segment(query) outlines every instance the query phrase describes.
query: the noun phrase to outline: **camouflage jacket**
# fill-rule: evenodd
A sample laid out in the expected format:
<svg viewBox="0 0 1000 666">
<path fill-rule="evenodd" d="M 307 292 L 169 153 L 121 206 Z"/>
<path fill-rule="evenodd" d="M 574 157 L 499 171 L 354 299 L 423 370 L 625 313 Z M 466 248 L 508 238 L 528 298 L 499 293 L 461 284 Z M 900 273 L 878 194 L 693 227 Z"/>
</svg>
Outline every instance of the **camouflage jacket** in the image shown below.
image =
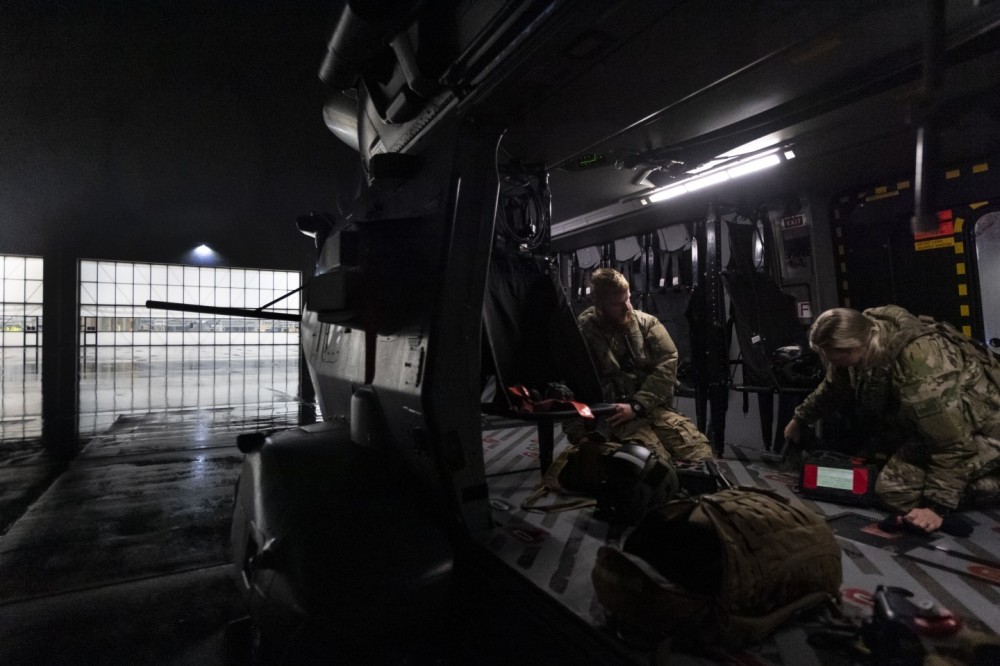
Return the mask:
<svg viewBox="0 0 1000 666">
<path fill-rule="evenodd" d="M 664 327 L 654 316 L 634 310 L 630 324 L 626 330 L 609 330 L 600 325 L 594 308 L 590 307 L 579 315 L 578 322 L 601 382 L 604 399 L 609 402 L 637 401 L 648 410 L 661 406 L 670 407 L 673 399 L 678 361 L 677 348 Z"/>
<path fill-rule="evenodd" d="M 955 331 L 928 324 L 898 306 L 886 306 L 863 311 L 878 326 L 885 345 L 883 353 L 865 368 L 838 368 L 830 366 L 821 384 L 795 411 L 796 417 L 809 423 L 831 414 L 853 400 L 873 414 L 881 416 L 888 427 L 898 429 L 904 436 L 926 445 L 929 460 L 924 490 L 924 497 L 945 506 L 954 507 L 970 476 L 1000 456 L 1000 365 Z"/>
</svg>

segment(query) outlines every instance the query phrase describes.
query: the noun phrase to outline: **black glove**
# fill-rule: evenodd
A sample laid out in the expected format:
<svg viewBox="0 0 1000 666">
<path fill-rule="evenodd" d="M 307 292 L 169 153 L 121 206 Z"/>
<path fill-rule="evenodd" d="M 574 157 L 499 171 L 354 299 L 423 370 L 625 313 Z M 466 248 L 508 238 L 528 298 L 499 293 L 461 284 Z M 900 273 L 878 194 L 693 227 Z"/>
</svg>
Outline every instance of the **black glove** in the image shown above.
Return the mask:
<svg viewBox="0 0 1000 666">
<path fill-rule="evenodd" d="M 957 513 L 949 513 L 943 517 L 943 523 L 939 530 L 954 537 L 968 537 L 972 535 L 973 531 L 973 525 L 967 518 Z"/>
<path fill-rule="evenodd" d="M 973 525 L 964 517 L 955 513 L 947 513 L 942 519 L 942 524 L 939 531 L 954 537 L 969 537 L 973 532 Z M 893 533 L 904 531 L 926 535 L 927 532 L 903 519 L 903 514 L 889 516 L 878 523 L 878 529 L 888 533 Z"/>
</svg>

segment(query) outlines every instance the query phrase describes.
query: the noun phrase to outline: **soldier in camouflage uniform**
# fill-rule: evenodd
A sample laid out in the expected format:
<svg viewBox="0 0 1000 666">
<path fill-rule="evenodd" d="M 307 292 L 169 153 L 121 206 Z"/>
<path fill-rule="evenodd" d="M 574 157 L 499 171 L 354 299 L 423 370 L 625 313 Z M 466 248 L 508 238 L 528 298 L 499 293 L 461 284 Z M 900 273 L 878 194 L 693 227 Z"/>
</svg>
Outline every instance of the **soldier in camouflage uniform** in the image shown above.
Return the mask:
<svg viewBox="0 0 1000 666">
<path fill-rule="evenodd" d="M 610 427 L 609 439 L 621 442 L 632 441 L 638 442 L 668 460 L 672 458 L 699 460 L 712 458 L 712 451 L 707 439 L 690 420 L 672 409 L 678 360 L 677 349 L 663 325 L 654 316 L 631 309 L 629 283 L 622 274 L 610 268 L 599 268 L 592 275 L 592 294 L 594 305 L 580 314 L 578 322 L 601 381 L 605 401 L 614 404 L 615 412 L 605 421 Z M 574 444 L 587 434 L 582 423 L 574 423 L 564 430 Z"/>
<path fill-rule="evenodd" d="M 785 437 L 798 442 L 801 424 L 812 424 L 854 400 L 877 420 L 886 438 L 898 447 L 878 476 L 875 493 L 887 507 L 905 513 L 902 519 L 930 533 L 940 527 L 944 515 L 960 506 L 989 503 L 1000 499 L 1000 364 L 990 351 L 976 345 L 950 326 L 914 316 L 902 308 L 892 305 L 860 311 L 840 307 L 823 313 L 810 328 L 810 344 L 828 364 L 825 378 L 795 411 L 794 419 L 785 427 Z"/>
</svg>

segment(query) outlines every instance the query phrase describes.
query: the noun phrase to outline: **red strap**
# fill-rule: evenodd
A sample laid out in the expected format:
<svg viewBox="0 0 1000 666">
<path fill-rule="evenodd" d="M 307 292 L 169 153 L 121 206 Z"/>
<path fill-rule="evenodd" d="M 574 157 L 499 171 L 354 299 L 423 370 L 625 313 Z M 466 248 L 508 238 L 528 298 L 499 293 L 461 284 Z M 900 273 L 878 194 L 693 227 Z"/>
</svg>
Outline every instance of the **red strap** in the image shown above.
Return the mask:
<svg viewBox="0 0 1000 666">
<path fill-rule="evenodd" d="M 508 392 L 518 399 L 519 403 L 514 409 L 530 413 L 540 412 L 563 411 L 569 409 L 573 409 L 583 418 L 591 419 L 595 418 L 589 407 L 585 404 L 575 401 L 555 399 L 534 400 L 529 390 L 522 385 L 508 387 Z"/>
</svg>

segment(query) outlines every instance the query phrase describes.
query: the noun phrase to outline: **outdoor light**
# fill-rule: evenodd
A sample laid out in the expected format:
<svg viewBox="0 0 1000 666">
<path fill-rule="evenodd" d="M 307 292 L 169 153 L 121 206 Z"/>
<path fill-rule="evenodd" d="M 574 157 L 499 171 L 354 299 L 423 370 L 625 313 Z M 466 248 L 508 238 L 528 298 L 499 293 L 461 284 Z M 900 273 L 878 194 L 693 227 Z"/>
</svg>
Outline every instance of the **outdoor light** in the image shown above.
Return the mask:
<svg viewBox="0 0 1000 666">
<path fill-rule="evenodd" d="M 186 260 L 192 263 L 199 264 L 215 264 L 220 262 L 221 258 L 217 252 L 205 244 L 200 244 L 189 252 L 186 256 Z"/>
</svg>

